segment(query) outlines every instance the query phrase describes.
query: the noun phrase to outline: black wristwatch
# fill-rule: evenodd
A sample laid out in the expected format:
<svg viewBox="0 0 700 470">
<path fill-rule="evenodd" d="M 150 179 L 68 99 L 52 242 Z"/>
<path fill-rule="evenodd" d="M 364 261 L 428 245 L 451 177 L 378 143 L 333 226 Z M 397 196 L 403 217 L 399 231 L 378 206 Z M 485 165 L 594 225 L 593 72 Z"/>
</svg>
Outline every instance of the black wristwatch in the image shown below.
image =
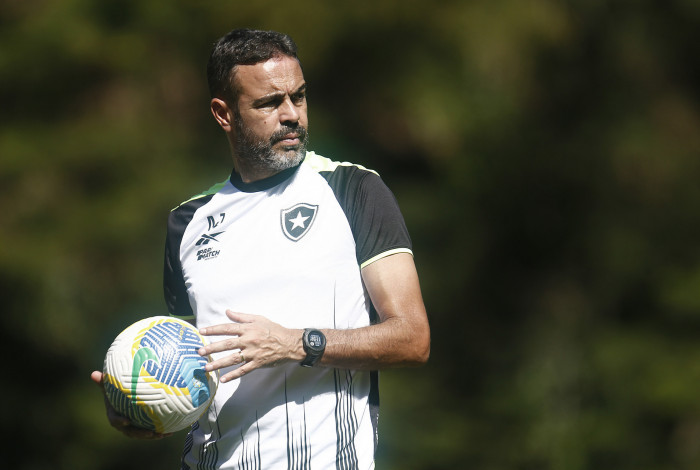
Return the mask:
<svg viewBox="0 0 700 470">
<path fill-rule="evenodd" d="M 301 362 L 301 366 L 306 367 L 313 367 L 321 358 L 325 350 L 326 344 L 326 339 L 324 334 L 320 331 L 315 329 L 309 328 L 305 329 L 302 337 L 303 347 L 307 357 Z"/>
</svg>

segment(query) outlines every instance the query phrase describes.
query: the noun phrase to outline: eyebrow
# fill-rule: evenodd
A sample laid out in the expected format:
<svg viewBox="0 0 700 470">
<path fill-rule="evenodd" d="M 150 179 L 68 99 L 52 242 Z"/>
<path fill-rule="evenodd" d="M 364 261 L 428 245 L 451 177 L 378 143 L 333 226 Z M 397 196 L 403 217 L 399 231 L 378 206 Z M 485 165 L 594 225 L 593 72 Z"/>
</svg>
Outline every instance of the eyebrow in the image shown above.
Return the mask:
<svg viewBox="0 0 700 470">
<path fill-rule="evenodd" d="M 270 94 L 269 94 L 254 100 L 252 103 L 252 106 L 258 106 L 266 103 L 283 97 L 287 94 L 283 92 L 275 92 Z M 298 95 L 299 94 L 305 92 L 307 88 L 307 84 L 303 83 L 299 88 L 290 94 L 290 96 Z"/>
</svg>

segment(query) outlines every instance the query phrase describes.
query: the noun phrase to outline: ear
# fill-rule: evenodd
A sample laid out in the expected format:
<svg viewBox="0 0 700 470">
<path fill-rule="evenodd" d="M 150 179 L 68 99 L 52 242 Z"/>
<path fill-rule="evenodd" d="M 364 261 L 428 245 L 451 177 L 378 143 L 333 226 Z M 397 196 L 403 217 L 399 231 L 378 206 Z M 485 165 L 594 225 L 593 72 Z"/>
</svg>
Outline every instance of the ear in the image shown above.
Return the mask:
<svg viewBox="0 0 700 470">
<path fill-rule="evenodd" d="M 213 98 L 210 105 L 211 111 L 215 119 L 222 129 L 226 132 L 230 132 L 233 128 L 234 120 L 234 116 L 232 111 L 229 107 L 226 102 L 218 98 Z"/>
</svg>

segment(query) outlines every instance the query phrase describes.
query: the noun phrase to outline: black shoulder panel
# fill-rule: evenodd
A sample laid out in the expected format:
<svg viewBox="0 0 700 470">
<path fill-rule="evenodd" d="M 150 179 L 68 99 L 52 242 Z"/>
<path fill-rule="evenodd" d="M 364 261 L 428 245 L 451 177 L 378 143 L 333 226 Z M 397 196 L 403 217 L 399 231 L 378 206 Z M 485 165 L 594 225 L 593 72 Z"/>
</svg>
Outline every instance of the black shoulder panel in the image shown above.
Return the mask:
<svg viewBox="0 0 700 470">
<path fill-rule="evenodd" d="M 172 315 L 186 317 L 193 315 L 182 272 L 182 267 L 180 259 L 180 248 L 184 232 L 197 210 L 211 200 L 213 193 L 186 202 L 171 211 L 168 218 L 165 250 L 163 283 L 165 300 L 168 310 Z"/>
</svg>

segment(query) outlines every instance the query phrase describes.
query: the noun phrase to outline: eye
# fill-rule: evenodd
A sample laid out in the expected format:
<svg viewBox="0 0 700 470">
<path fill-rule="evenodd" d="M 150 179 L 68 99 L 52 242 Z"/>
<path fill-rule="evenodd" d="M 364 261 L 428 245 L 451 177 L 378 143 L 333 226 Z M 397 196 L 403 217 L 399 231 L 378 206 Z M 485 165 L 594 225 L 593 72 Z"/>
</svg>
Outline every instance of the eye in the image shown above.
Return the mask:
<svg viewBox="0 0 700 470">
<path fill-rule="evenodd" d="M 306 94 L 305 90 L 300 92 L 296 93 L 291 96 L 292 101 L 295 105 L 299 105 L 303 104 L 306 99 Z"/>
<path fill-rule="evenodd" d="M 257 102 L 256 108 L 261 109 L 273 109 L 279 107 L 283 100 L 279 97 L 274 97 L 267 100 L 262 101 L 258 103 Z"/>
</svg>

